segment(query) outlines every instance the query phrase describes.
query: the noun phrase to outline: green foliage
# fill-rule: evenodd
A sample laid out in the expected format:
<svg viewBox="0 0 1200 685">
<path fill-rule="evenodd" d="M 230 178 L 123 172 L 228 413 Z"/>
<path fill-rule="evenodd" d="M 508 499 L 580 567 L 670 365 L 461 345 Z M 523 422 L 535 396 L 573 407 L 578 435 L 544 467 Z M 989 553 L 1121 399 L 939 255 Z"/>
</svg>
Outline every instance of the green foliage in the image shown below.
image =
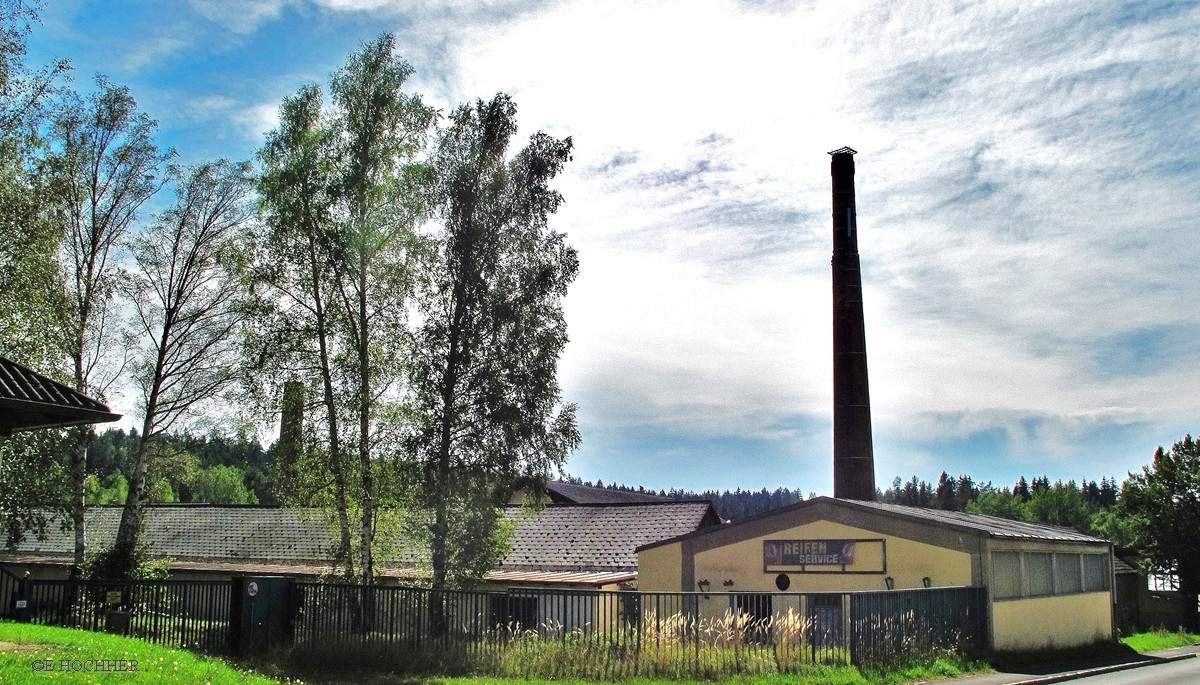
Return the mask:
<svg viewBox="0 0 1200 685">
<path fill-rule="evenodd" d="M 258 499 L 245 485 L 242 470 L 232 466 L 216 466 L 200 470 L 193 476 L 191 501 L 218 504 L 259 504 Z"/>
<path fill-rule="evenodd" d="M 122 287 L 133 308 L 136 334 L 144 344 L 136 350 L 131 379 L 141 395 L 142 430 L 129 479 L 130 491 L 114 544 L 114 556 L 131 555 L 139 543 L 144 509 L 155 481 L 150 474 L 151 451 L 160 435 L 194 418 L 236 382 L 241 370 L 238 366 L 239 330 L 248 312 L 239 305 L 245 253 L 238 241 L 241 229 L 253 218 L 248 202 L 252 189 L 249 164 L 220 161 L 172 171 L 176 203 L 158 216 L 153 225 L 128 243 L 134 264 Z"/>
<path fill-rule="evenodd" d="M 1200 524 L 1200 444 L 1187 435 L 1167 452 L 1160 447 L 1155 452 L 1152 464 L 1143 468 L 1141 473 L 1130 475 L 1123 487 L 1118 512 L 1126 518 L 1133 545 L 1148 561 L 1153 569 L 1162 572 L 1174 572 L 1179 576 L 1181 596 L 1195 598 L 1200 592 Z M 1185 625 L 1193 632 L 1200 632 L 1200 618 L 1195 601 L 1183 601 Z"/>
<path fill-rule="evenodd" d="M 131 554 L 112 548 L 94 550 L 88 553 L 81 568 L 82 577 L 89 579 L 121 579 L 146 580 L 165 579 L 169 577 L 171 559 L 151 559 L 147 546 L 139 544 Z"/>
<path fill-rule="evenodd" d="M 399 434 L 403 429 L 404 361 L 411 338 L 406 328 L 417 258 L 424 248 L 414 226 L 425 216 L 417 184 L 420 166 L 412 160 L 424 145 L 436 113 L 404 88 L 413 68 L 395 55 L 395 37 L 386 35 L 362 46 L 330 80 L 328 101 L 319 86 L 308 85 L 283 102 L 279 128 L 271 134 L 259 155 L 264 167 L 258 186 L 270 234 L 255 254 L 256 322 L 246 349 L 259 378 L 306 379 L 309 396 L 321 398 L 321 410 L 308 414 L 307 444 L 297 451 L 293 431 L 280 464 L 279 494 L 284 501 L 325 504 L 335 508 L 339 537 L 337 556 L 348 576 L 353 574 L 350 510 L 355 509 L 363 582 L 372 583 L 376 505 L 401 506 L 400 479 L 381 472 L 380 465 L 399 458 Z M 279 404 L 279 387 L 254 390 L 260 407 L 274 412 Z"/>
<path fill-rule="evenodd" d="M 409 363 L 412 373 L 411 431 L 408 442 L 418 513 L 427 523 L 434 588 L 470 582 L 498 561 L 503 548 L 488 539 L 495 531 L 496 507 L 508 502 L 515 484 L 523 478 L 543 477 L 560 468 L 580 440 L 573 405 L 562 405 L 556 367 L 567 338 L 561 302 L 578 271 L 578 257 L 562 235 L 548 228 L 548 220 L 563 200 L 550 184 L 570 159 L 572 143 L 537 132 L 525 148 L 509 159 L 508 149 L 517 128 L 515 103 L 502 93 L 491 100 L 457 108 L 441 133 L 429 164 L 429 194 L 438 225 L 416 298 L 420 317 Z"/>
<path fill-rule="evenodd" d="M 1084 532 L 1090 531 L 1091 517 L 1088 506 L 1074 482 L 1063 483 L 1057 482 L 1052 486 L 1035 489 L 1030 499 L 1024 506 L 1024 515 L 1026 520 L 1071 528 Z"/>
<path fill-rule="evenodd" d="M 0 6 L 0 349 L 6 357 L 58 378 L 66 371 L 61 322 L 57 316 L 67 304 L 62 273 L 56 258 L 61 234 L 49 219 L 44 207 L 53 200 L 52 188 L 43 169 L 47 149 L 40 131 L 51 102 L 54 80 L 68 68 L 64 61 L 40 71 L 32 71 L 25 66 L 26 38 L 37 19 L 37 6 L 5 0 Z"/>
<path fill-rule="evenodd" d="M 48 519 L 54 515 L 65 516 L 68 508 L 69 479 L 61 456 L 70 440 L 64 431 L 52 430 L 16 434 L 12 439 L 0 439 L 0 527 L 0 534 L 9 548 L 13 548 L 28 534 L 38 537 L 45 535 Z"/>
<path fill-rule="evenodd" d="M 245 434 L 228 436 L 217 433 L 195 435 L 185 432 L 161 436 L 151 453 L 150 466 L 151 480 L 166 479 L 179 502 L 205 501 L 230 504 L 275 503 L 271 492 L 271 460 L 268 452 L 256 440 Z M 88 504 L 124 503 L 128 487 L 126 474 L 130 473 L 139 438 L 136 431 L 126 432 L 121 429 L 110 429 L 98 434 L 88 449 Z M 193 493 L 198 482 L 221 481 L 223 486 L 206 490 L 207 499 L 197 498 Z M 225 467 L 225 472 L 217 477 L 207 471 L 216 467 Z M 235 475 L 241 486 L 234 484 Z"/>
<path fill-rule="evenodd" d="M 89 474 L 85 480 L 85 497 L 87 505 L 97 505 L 124 504 L 128 494 L 128 482 L 123 474 L 116 472 L 105 476 L 102 481 L 96 474 Z"/>
<path fill-rule="evenodd" d="M 966 511 L 970 513 L 988 515 L 1015 520 L 1021 520 L 1025 518 L 1023 501 L 1005 488 L 1001 490 L 988 490 L 980 493 L 976 499 L 967 504 Z"/>
</svg>

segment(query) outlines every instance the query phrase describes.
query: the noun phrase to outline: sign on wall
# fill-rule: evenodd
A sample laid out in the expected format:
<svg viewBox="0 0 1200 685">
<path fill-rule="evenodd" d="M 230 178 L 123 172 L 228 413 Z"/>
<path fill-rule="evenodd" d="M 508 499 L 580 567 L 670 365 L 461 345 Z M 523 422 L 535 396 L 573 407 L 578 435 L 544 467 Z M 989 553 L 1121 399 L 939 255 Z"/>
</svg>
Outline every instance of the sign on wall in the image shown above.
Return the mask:
<svg viewBox="0 0 1200 685">
<path fill-rule="evenodd" d="M 818 539 L 802 540 L 764 540 L 763 546 L 764 572 L 788 571 L 795 572 L 838 573 L 879 573 L 886 572 L 884 540 Z"/>
</svg>

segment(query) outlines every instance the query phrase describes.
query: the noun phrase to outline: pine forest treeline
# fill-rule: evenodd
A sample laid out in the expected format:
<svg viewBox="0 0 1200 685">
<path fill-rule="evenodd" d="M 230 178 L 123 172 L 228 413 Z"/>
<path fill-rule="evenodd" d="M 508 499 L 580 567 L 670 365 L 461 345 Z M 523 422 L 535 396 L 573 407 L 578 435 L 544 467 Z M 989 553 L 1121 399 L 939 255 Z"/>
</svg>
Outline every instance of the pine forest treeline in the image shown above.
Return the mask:
<svg viewBox="0 0 1200 685">
<path fill-rule="evenodd" d="M 906 481 L 897 476 L 887 489 L 877 490 L 877 500 L 883 503 L 973 513 L 1061 526 L 1111 539 L 1118 544 L 1129 543 L 1129 535 L 1116 511 L 1122 488 L 1115 478 L 1103 477 L 1099 482 L 1092 480 L 1052 482 L 1045 476 L 1028 479 L 1022 476 L 1012 487 L 994 485 L 990 482 L 978 484 L 968 475 L 952 477 L 943 471 L 936 483 L 932 484 L 915 476 Z M 599 481 L 595 483 L 568 476 L 565 480 L 573 484 L 687 500 L 699 499 L 712 501 L 718 514 L 723 520 L 736 521 L 802 501 L 806 498 L 802 490 L 785 488 L 729 491 L 706 490 L 701 492 L 680 489 L 656 490 Z M 810 492 L 808 498 L 816 496 Z"/>
</svg>

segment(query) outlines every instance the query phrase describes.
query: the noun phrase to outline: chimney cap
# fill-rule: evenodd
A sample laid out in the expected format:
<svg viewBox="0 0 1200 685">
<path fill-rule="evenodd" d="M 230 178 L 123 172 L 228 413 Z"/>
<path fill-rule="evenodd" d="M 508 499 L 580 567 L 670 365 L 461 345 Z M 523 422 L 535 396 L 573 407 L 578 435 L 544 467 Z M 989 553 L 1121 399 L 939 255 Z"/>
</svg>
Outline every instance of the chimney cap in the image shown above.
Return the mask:
<svg viewBox="0 0 1200 685">
<path fill-rule="evenodd" d="M 857 151 L 847 146 L 829 152 L 830 155 L 847 154 L 853 155 L 857 153 Z"/>
</svg>

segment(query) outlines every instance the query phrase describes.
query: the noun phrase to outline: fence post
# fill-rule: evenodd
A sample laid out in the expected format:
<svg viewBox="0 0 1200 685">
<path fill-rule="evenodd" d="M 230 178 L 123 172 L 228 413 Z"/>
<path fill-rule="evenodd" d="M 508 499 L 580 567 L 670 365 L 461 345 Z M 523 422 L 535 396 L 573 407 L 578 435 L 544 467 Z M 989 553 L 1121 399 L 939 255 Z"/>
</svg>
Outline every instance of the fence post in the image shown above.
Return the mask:
<svg viewBox="0 0 1200 685">
<path fill-rule="evenodd" d="M 30 574 L 27 570 L 19 582 L 19 588 L 15 604 L 17 620 L 21 622 L 30 622 L 32 615 L 32 587 Z"/>
</svg>

